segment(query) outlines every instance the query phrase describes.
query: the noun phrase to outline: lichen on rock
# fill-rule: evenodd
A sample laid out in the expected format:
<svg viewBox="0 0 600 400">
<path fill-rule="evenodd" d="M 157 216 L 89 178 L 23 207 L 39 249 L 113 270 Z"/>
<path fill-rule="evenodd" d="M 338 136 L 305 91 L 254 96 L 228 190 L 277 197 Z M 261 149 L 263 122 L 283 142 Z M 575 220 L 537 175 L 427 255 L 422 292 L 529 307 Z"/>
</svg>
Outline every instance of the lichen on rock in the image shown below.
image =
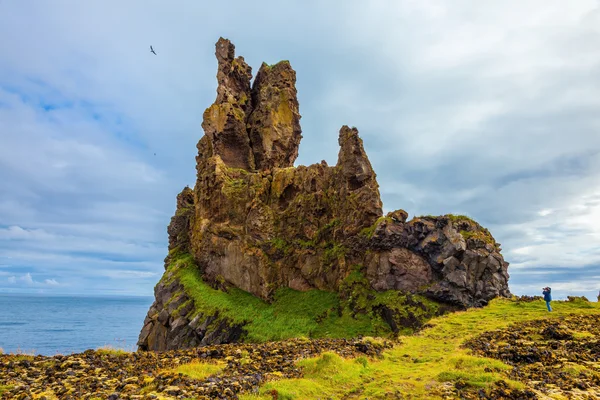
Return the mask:
<svg viewBox="0 0 600 400">
<path fill-rule="evenodd" d="M 226 291 L 230 288 L 247 292 L 267 303 L 272 302 L 281 288 L 305 292 L 313 290 L 334 293 L 339 299 L 340 315 L 370 315 L 387 322 L 392 332 L 407 326 L 416 327 L 440 309 L 439 304 L 461 308 L 484 305 L 494 297 L 509 296 L 507 266 L 491 233 L 468 217 L 450 215 L 418 217 L 408 221 L 408 213 L 401 209 L 384 216 L 377 178 L 355 127 L 342 126 L 339 132 L 340 149 L 336 166 L 329 166 L 325 161 L 308 166 L 293 166 L 302 136 L 296 86 L 296 73 L 287 60 L 271 66 L 263 63 L 251 87 L 251 70 L 242 57 L 235 57 L 235 48 L 229 40 L 220 38 L 216 45 L 218 87 L 216 100 L 204 113 L 203 127 L 205 134 L 198 142 L 196 162 L 197 178 L 194 189 L 186 187 L 178 196 L 177 209 L 169 227 L 169 255 L 165 261 L 166 274 L 182 257 L 191 260 L 200 280 L 213 288 Z M 200 345 L 225 341 L 243 340 L 248 321 L 223 319 L 225 314 L 196 316 L 206 301 L 174 283 L 165 284 L 164 276 L 156 289 L 156 301 L 150 310 L 139 341 L 140 349 L 159 349 Z M 170 302 L 175 293 L 183 292 L 182 301 L 194 316 L 183 318 Z M 357 273 L 359 265 L 361 287 L 348 291 L 348 279 Z M 221 333 L 210 334 L 206 329 L 209 325 Z"/>
</svg>

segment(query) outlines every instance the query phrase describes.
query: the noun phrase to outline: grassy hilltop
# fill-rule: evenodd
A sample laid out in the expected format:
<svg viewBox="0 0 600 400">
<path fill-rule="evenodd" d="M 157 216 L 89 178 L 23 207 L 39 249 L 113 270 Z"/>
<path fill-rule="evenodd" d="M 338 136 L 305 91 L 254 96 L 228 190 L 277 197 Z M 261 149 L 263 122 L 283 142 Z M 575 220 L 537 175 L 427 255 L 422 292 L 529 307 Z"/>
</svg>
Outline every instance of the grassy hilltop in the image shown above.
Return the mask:
<svg viewBox="0 0 600 400">
<path fill-rule="evenodd" d="M 147 352 L 135 353 L 101 350 L 66 356 L 49 357 L 20 355 L 0 355 L 0 398 L 22 398 L 21 393 L 28 393 L 32 399 L 63 399 L 67 398 L 98 399 L 117 392 L 122 399 L 151 399 L 214 398 L 219 395 L 247 400 L 411 398 L 415 399 L 470 398 L 509 398 L 592 399 L 600 393 L 600 364 L 599 360 L 600 310 L 599 304 L 578 300 L 553 303 L 554 313 L 547 313 L 543 301 L 524 302 L 498 298 L 485 308 L 453 313 L 431 319 L 424 329 L 414 335 L 402 336 L 391 347 L 381 339 L 369 338 L 351 341 L 343 339 L 291 339 L 280 342 L 234 344 L 159 353 Z"/>
</svg>

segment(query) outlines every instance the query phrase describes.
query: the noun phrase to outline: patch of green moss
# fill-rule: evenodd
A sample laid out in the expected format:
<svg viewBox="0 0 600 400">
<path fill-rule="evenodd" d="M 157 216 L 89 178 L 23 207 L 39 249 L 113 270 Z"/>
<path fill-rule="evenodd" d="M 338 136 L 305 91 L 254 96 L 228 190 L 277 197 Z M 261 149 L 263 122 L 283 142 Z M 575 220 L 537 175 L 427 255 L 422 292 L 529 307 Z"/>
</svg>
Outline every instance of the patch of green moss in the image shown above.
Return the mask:
<svg viewBox="0 0 600 400">
<path fill-rule="evenodd" d="M 222 321 L 227 320 L 231 324 L 242 324 L 246 332 L 243 340 L 250 342 L 259 342 L 297 337 L 321 337 L 348 338 L 360 335 L 379 336 L 390 336 L 391 330 L 379 315 L 353 314 L 350 309 L 344 307 L 337 293 L 315 290 L 302 292 L 287 288 L 280 288 L 275 291 L 273 302 L 270 304 L 240 289 L 230 288 L 227 293 L 214 289 L 202 280 L 202 277 L 191 256 L 187 255 L 176 259 L 170 267 L 185 289 L 186 293 L 194 302 L 195 309 L 190 316 L 200 314 L 210 316 L 219 315 L 208 328 L 208 332 Z"/>
<path fill-rule="evenodd" d="M 240 107 L 236 105 L 237 106 L 232 107 L 231 109 L 233 113 L 234 118 L 241 122 L 244 122 L 246 117 L 245 111 Z"/>
<path fill-rule="evenodd" d="M 184 207 L 177 209 L 177 210 L 175 214 L 177 216 L 181 216 L 189 213 L 193 211 L 193 207 Z"/>
<path fill-rule="evenodd" d="M 186 301 L 177 307 L 178 308 L 174 311 L 174 315 L 176 316 L 179 316 L 182 310 L 186 307 L 191 303 L 191 300 L 187 300 L 189 301 Z"/>
<path fill-rule="evenodd" d="M 359 233 L 359 235 L 365 237 L 369 239 L 372 238 L 377 227 L 381 222 L 385 221 L 389 223 L 393 222 L 392 218 L 382 216 L 377 219 L 370 227 L 363 228 Z"/>
<path fill-rule="evenodd" d="M 316 247 L 316 244 L 314 239 L 312 240 L 307 240 L 297 239 L 293 242 L 297 245 L 302 248 L 307 249 L 312 249 Z"/>
<path fill-rule="evenodd" d="M 244 179 L 225 179 L 224 183 L 222 187 L 222 193 L 226 195 L 229 198 L 236 198 L 240 196 L 244 192 L 246 188 L 246 184 Z"/>
<path fill-rule="evenodd" d="M 355 312 L 365 312 L 370 311 L 370 302 L 373 296 L 372 291 L 369 286 L 369 283 L 366 277 L 362 274 L 361 270 L 362 266 L 358 265 L 353 266 L 350 274 L 345 278 L 340 287 L 340 292 L 349 308 Z"/>
<path fill-rule="evenodd" d="M 276 251 L 277 252 L 281 253 L 281 255 L 286 256 L 290 254 L 293 250 L 293 245 L 284 239 L 282 238 L 277 237 L 267 241 L 266 244 Z"/>
<path fill-rule="evenodd" d="M 225 165 L 221 168 L 226 172 L 228 176 L 237 177 L 246 177 L 249 173 L 249 172 L 242 168 L 234 167 L 232 167 Z"/>
<path fill-rule="evenodd" d="M 236 71 L 237 72 L 244 72 L 244 66 L 237 60 L 239 59 L 234 59 L 232 62 L 232 69 Z"/>
<path fill-rule="evenodd" d="M 0 395 L 2 395 L 6 392 L 10 390 L 15 386 L 12 385 L 0 385 Z"/>
<path fill-rule="evenodd" d="M 202 361 L 195 361 L 177 366 L 171 371 L 177 374 L 181 374 L 189 377 L 196 380 L 204 380 L 210 376 L 217 375 L 223 371 L 227 365 L 225 362 L 219 360 L 210 362 Z"/>
<path fill-rule="evenodd" d="M 340 225 L 341 223 L 340 219 L 339 218 L 335 218 L 321 228 L 320 227 L 319 233 L 321 234 L 330 230 L 335 227 Z"/>
<path fill-rule="evenodd" d="M 269 64 L 263 63 L 266 67 L 270 69 L 273 68 L 278 65 L 285 63 L 289 64 L 289 60 L 282 60 L 274 64 Z"/>
<path fill-rule="evenodd" d="M 446 214 L 445 217 L 447 217 L 452 223 L 457 222 L 466 221 L 476 225 L 480 225 L 478 223 L 469 217 L 464 215 L 458 215 L 450 214 Z"/>
<path fill-rule="evenodd" d="M 356 265 L 348 276 L 343 282 L 340 289 L 341 293 L 345 300 L 347 307 L 355 313 L 362 313 L 372 316 L 385 314 L 386 321 L 392 324 L 397 333 L 408 334 L 419 328 L 428 320 L 442 313 L 439 304 L 423 296 L 392 290 L 380 292 L 371 290 L 369 282 L 362 272 L 360 265 Z"/>
<path fill-rule="evenodd" d="M 105 345 L 105 346 L 95 349 L 98 354 L 104 355 L 123 356 L 128 354 L 131 353 L 121 348 L 117 348 L 109 345 Z"/>
<path fill-rule="evenodd" d="M 299 238 L 295 238 L 288 240 L 281 238 L 273 239 L 267 242 L 269 244 L 275 245 L 283 250 L 288 250 L 291 252 L 293 248 L 312 249 L 321 249 L 330 250 L 335 247 L 334 253 L 339 253 L 341 244 L 335 242 L 330 239 L 334 234 L 336 227 L 340 226 L 341 222 L 339 219 L 335 218 L 316 230 L 316 232 L 310 237 L 305 239 Z M 287 218 L 278 218 L 277 221 L 283 228 L 286 224 Z M 301 217 L 303 213 L 297 213 Z M 273 240 L 279 242 L 274 244 Z M 307 221 L 302 221 L 302 223 L 307 223 Z M 289 207 L 295 210 L 295 207 Z M 332 255 L 331 250 L 329 255 Z"/>
<path fill-rule="evenodd" d="M 248 95 L 247 97 L 246 93 L 242 93 L 239 100 L 240 105 L 245 105 L 248 101 Z"/>
<path fill-rule="evenodd" d="M 495 242 L 493 238 L 487 229 L 482 230 L 474 231 L 469 231 L 461 230 L 460 233 L 462 235 L 465 240 L 472 239 L 480 240 L 487 244 L 495 245 Z"/>
<path fill-rule="evenodd" d="M 331 265 L 332 263 L 345 256 L 347 250 L 346 247 L 338 243 L 332 243 L 325 247 L 321 257 L 321 262 L 326 266 Z"/>
</svg>

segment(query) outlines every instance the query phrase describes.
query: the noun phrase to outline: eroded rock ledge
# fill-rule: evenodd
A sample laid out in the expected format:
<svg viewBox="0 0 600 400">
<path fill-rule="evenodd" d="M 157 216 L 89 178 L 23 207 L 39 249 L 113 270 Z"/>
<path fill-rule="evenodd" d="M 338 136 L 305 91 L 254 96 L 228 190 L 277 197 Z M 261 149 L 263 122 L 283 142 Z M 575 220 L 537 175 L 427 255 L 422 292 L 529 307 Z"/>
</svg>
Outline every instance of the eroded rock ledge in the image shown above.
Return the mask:
<svg viewBox="0 0 600 400">
<path fill-rule="evenodd" d="M 348 278 L 353 271 L 364 277 L 370 290 L 378 292 L 391 290 L 424 295 L 434 300 L 462 308 L 485 305 L 491 298 L 509 295 L 507 264 L 490 232 L 469 218 L 453 215 L 420 217 L 407 221 L 408 214 L 400 209 L 384 216 L 376 177 L 356 128 L 344 126 L 339 131 L 339 154 L 336 166 L 328 166 L 325 161 L 308 166 L 293 167 L 301 138 L 300 117 L 295 85 L 296 75 L 289 62 L 283 61 L 271 66 L 263 63 L 251 86 L 251 70 L 242 57 L 235 57 L 234 45 L 222 37 L 216 44 L 218 89 L 216 101 L 204 113 L 203 127 L 205 134 L 198 143 L 197 180 L 194 189 L 186 187 L 178 196 L 176 213 L 169 226 L 169 255 L 165 261 L 167 268 L 175 255 L 191 254 L 205 282 L 216 288 L 236 287 L 270 302 L 276 289 L 286 287 L 301 291 L 313 289 L 337 292 L 343 297 L 352 297 L 353 293 L 344 292 Z M 172 315 L 173 293 L 183 291 L 175 287 L 157 285 L 156 300 L 149 312 L 139 342 L 141 349 L 164 349 L 238 340 L 237 335 L 212 340 L 190 332 L 164 333 L 178 324 L 179 315 Z"/>
</svg>

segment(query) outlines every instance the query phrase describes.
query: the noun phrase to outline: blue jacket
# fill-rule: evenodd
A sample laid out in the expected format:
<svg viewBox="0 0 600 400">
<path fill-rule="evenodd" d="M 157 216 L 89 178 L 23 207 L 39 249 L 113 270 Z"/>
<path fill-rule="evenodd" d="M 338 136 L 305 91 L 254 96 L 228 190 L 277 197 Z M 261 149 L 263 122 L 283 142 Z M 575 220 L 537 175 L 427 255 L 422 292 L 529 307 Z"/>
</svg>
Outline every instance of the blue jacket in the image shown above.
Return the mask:
<svg viewBox="0 0 600 400">
<path fill-rule="evenodd" d="M 552 300 L 551 294 L 550 290 L 547 291 L 545 290 L 542 292 L 544 296 L 544 300 L 548 302 Z"/>
</svg>

